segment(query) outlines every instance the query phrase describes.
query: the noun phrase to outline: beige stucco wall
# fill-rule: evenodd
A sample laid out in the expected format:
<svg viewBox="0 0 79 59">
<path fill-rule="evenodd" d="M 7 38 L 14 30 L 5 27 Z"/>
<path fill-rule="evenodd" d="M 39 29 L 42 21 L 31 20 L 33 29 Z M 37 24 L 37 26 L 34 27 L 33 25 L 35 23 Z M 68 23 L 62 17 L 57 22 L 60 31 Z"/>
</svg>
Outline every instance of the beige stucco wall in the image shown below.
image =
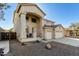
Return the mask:
<svg viewBox="0 0 79 59">
<path fill-rule="evenodd" d="M 50 25 L 54 25 L 54 23 L 43 19 L 42 22 L 42 27 L 45 25 L 52 26 Z"/>
<path fill-rule="evenodd" d="M 60 26 L 59 26 L 55 28 L 55 31 L 59 32 L 63 32 L 65 30 Z"/>
<path fill-rule="evenodd" d="M 21 22 L 19 18 L 19 14 L 18 13 L 14 13 L 14 27 L 15 31 L 17 34 L 17 38 L 20 39 L 21 27 Z"/>
<path fill-rule="evenodd" d="M 26 16 L 27 16 L 28 12 L 32 12 L 32 15 L 34 13 L 38 14 L 38 15 L 35 15 L 39 17 L 38 15 L 40 15 L 41 17 L 44 17 L 44 15 L 40 11 L 39 9 L 36 8 L 35 6 L 30 7 L 30 6 L 22 6 L 21 10 L 20 11 L 19 13 L 15 13 L 15 15 L 14 15 L 14 27 L 17 34 L 17 37 L 19 39 L 19 41 L 23 42 L 24 40 L 27 41 L 26 39 L 27 39 L 26 36 L 27 33 L 26 33 L 26 28 L 27 28 L 27 26 L 29 26 L 29 31 L 32 32 L 32 27 L 37 28 L 42 25 L 41 24 L 39 24 L 39 20 L 42 20 L 42 19 L 37 19 L 37 23 L 36 24 L 31 22 L 31 18 L 32 16 L 31 15 L 29 21 L 27 23 Z M 25 13 L 25 12 L 27 12 Z M 40 29 L 40 28 L 39 29 Z M 38 29 L 37 30 L 38 30 Z"/>
<path fill-rule="evenodd" d="M 37 24 L 39 24 L 31 23 L 30 21 L 29 22 L 26 21 L 26 19 L 24 20 L 24 17 L 23 16 L 21 17 L 21 14 L 25 14 L 25 17 L 26 17 L 26 14 L 28 14 L 29 12 L 36 15 L 36 16 L 43 18 L 45 15 L 39 10 L 39 8 L 37 8 L 35 5 L 22 5 L 19 11 L 19 13 L 15 12 L 15 14 L 14 14 L 14 28 L 15 28 L 15 30 L 17 32 L 17 36 L 22 38 L 22 37 L 25 37 L 26 34 L 25 33 L 26 32 L 27 24 L 29 26 L 29 29 L 31 33 L 32 30 L 31 30 L 31 27 L 37 28 L 37 27 L 42 26 Z M 20 36 L 20 35 L 22 35 Z M 21 36 L 23 36 L 21 37 Z M 17 9 L 17 8 L 16 9 Z M 38 22 L 39 23 L 39 22 Z M 40 28 L 39 28 L 40 29 Z M 24 33 L 24 34 L 23 34 Z"/>
<path fill-rule="evenodd" d="M 21 22 L 21 27 L 20 25 L 21 29 L 21 37 L 20 35 L 21 39 L 26 39 L 26 33 L 27 35 L 26 30 L 27 27 L 26 22 L 27 22 L 26 19 L 26 15 L 25 14 L 21 14 L 20 18 Z"/>
<path fill-rule="evenodd" d="M 65 30 L 65 36 L 68 37 L 70 36 L 70 30 Z"/>
<path fill-rule="evenodd" d="M 22 39 L 23 38 L 27 37 L 26 36 L 26 30 L 25 32 L 26 27 L 26 23 L 25 16 L 27 15 L 23 14 L 18 15 L 20 14 L 19 13 L 14 13 L 14 28 L 17 34 L 17 37 L 20 42 Z"/>
<path fill-rule="evenodd" d="M 53 28 L 46 28 L 45 31 L 48 32 L 53 32 Z"/>
<path fill-rule="evenodd" d="M 14 25 L 18 23 L 17 22 L 19 19 L 19 14 L 16 12 L 14 12 L 14 16 L 13 21 Z"/>
<path fill-rule="evenodd" d="M 29 27 L 33 27 L 36 28 L 39 23 L 39 20 L 41 19 L 38 19 L 32 16 L 28 16 L 29 18 L 28 22 L 27 20 L 26 22 Z M 37 23 L 33 23 L 31 19 L 33 18 L 36 19 Z"/>
<path fill-rule="evenodd" d="M 50 26 L 55 24 L 49 21 L 45 21 L 46 25 L 49 25 Z"/>
<path fill-rule="evenodd" d="M 22 6 L 20 10 L 20 13 L 27 13 L 28 12 L 35 13 L 43 17 L 44 17 L 44 14 L 35 6 Z"/>
</svg>

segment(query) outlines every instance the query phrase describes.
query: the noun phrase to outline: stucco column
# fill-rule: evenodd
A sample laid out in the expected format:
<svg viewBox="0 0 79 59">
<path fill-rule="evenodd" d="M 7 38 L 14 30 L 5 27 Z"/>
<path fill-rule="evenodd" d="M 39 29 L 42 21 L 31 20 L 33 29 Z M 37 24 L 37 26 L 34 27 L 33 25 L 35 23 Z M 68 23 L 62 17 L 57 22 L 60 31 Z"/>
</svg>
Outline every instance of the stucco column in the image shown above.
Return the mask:
<svg viewBox="0 0 79 59">
<path fill-rule="evenodd" d="M 44 36 L 43 30 L 42 23 L 43 18 L 40 18 L 40 25 L 41 37 L 43 40 Z"/>
<path fill-rule="evenodd" d="M 32 33 L 32 26 L 31 21 L 31 17 L 29 17 L 29 26 L 28 24 L 29 28 L 29 33 Z"/>
<path fill-rule="evenodd" d="M 21 26 L 21 39 L 26 39 L 26 33 L 27 35 L 26 30 L 27 27 L 26 22 L 26 14 L 22 13 L 20 14 Z"/>
</svg>

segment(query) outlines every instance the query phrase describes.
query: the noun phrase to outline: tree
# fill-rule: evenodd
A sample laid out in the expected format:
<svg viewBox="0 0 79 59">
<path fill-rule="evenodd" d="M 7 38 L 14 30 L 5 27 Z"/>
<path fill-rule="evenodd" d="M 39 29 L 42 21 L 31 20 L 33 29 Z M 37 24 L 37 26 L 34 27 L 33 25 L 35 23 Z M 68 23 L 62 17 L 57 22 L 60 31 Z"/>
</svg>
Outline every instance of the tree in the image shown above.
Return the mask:
<svg viewBox="0 0 79 59">
<path fill-rule="evenodd" d="M 4 14 L 5 16 L 5 10 L 9 8 L 11 8 L 9 7 L 11 6 L 6 3 L 0 3 L 0 20 L 5 20 Z"/>
<path fill-rule="evenodd" d="M 73 28 L 74 30 L 77 29 L 78 31 L 79 27 L 79 23 L 71 23 L 70 28 Z"/>
<path fill-rule="evenodd" d="M 77 35 L 79 35 L 79 23 L 73 23 L 70 25 L 70 29 L 71 27 L 74 31 L 72 32 Z"/>
<path fill-rule="evenodd" d="M 14 28 L 11 28 L 7 31 L 11 32 L 13 29 Z"/>
</svg>

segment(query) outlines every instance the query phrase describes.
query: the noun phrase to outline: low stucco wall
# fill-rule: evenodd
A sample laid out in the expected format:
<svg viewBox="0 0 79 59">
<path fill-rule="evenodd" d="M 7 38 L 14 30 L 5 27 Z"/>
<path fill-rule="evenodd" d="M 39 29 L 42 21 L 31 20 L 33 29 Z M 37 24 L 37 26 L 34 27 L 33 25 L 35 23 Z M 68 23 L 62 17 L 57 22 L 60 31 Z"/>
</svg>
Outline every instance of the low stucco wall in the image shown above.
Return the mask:
<svg viewBox="0 0 79 59">
<path fill-rule="evenodd" d="M 5 40 L 7 41 L 0 41 L 0 48 L 3 48 L 4 50 L 4 54 L 7 54 L 9 51 L 9 40 Z"/>
</svg>

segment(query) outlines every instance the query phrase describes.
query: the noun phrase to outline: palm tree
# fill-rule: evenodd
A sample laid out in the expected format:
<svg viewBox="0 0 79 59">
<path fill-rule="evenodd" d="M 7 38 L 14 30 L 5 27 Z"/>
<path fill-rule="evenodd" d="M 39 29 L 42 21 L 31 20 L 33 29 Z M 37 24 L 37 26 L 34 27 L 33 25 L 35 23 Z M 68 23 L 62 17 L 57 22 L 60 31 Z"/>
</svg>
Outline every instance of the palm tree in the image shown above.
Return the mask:
<svg viewBox="0 0 79 59">
<path fill-rule="evenodd" d="M 11 8 L 9 7 L 11 6 L 6 3 L 0 3 L 0 20 L 5 20 L 4 16 L 5 14 L 5 10 L 9 8 Z"/>
</svg>

